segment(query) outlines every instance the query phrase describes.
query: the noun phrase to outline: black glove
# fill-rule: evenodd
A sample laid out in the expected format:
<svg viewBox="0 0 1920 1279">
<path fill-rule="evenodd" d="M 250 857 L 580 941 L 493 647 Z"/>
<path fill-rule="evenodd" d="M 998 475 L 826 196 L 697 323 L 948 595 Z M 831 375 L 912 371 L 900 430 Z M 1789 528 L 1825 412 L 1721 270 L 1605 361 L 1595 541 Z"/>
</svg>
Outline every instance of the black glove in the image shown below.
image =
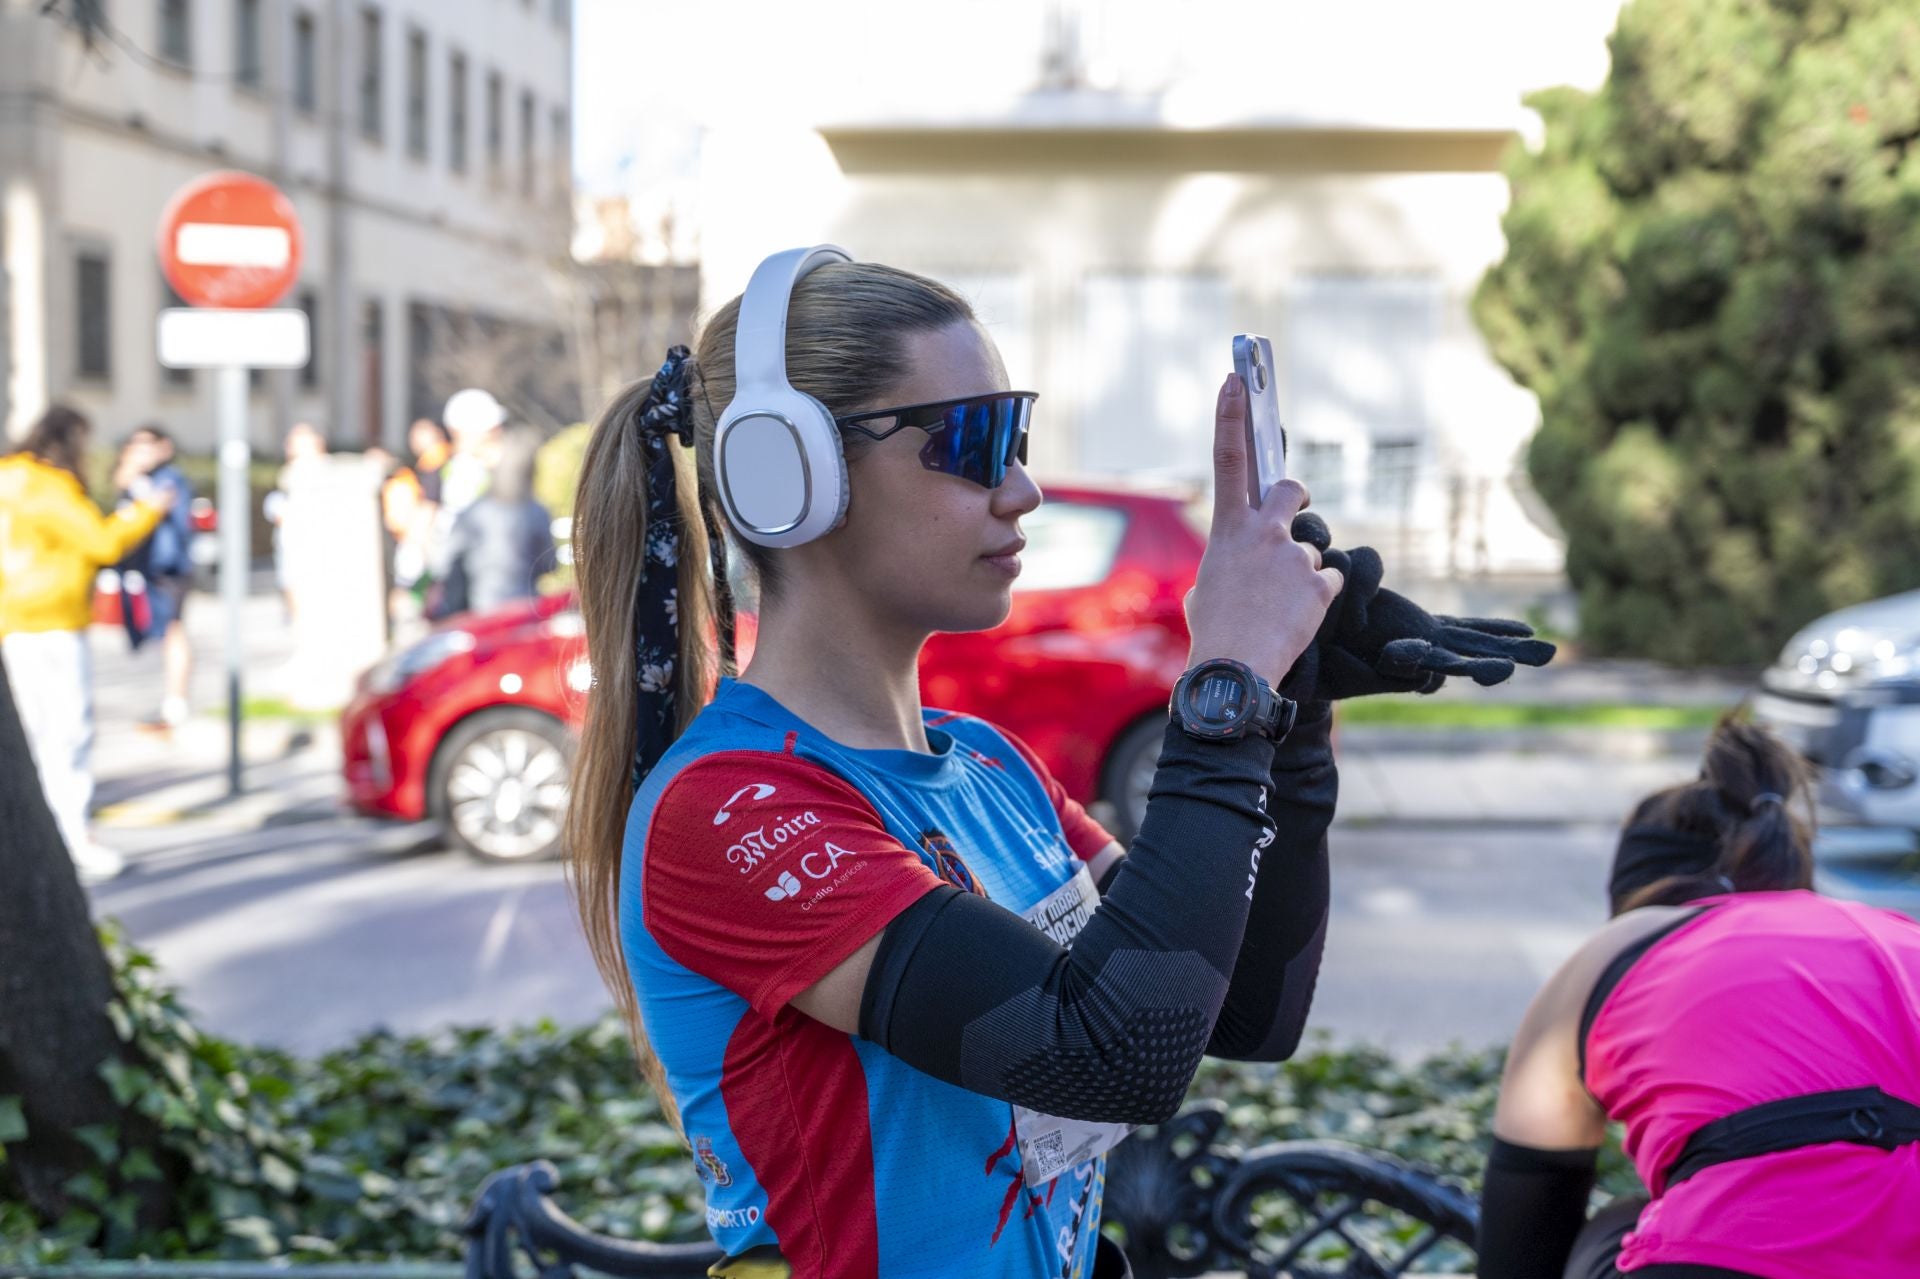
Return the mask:
<svg viewBox="0 0 1920 1279">
<path fill-rule="evenodd" d="M 1552 644 L 1532 638 L 1532 628 L 1515 620 L 1433 616 L 1405 597 L 1380 587 L 1383 569 L 1379 554 L 1367 546 L 1345 551 L 1332 549 L 1330 529 L 1318 515 L 1302 512 L 1293 523 L 1293 538 L 1321 550 L 1323 564 L 1339 569 L 1346 580 L 1313 643 L 1282 683 L 1281 693 L 1298 701 L 1331 700 L 1394 692 L 1430 693 L 1439 689 L 1448 675 L 1466 675 L 1484 687 L 1502 682 L 1512 676 L 1516 663 L 1539 667 L 1551 660 L 1556 650 Z"/>
</svg>

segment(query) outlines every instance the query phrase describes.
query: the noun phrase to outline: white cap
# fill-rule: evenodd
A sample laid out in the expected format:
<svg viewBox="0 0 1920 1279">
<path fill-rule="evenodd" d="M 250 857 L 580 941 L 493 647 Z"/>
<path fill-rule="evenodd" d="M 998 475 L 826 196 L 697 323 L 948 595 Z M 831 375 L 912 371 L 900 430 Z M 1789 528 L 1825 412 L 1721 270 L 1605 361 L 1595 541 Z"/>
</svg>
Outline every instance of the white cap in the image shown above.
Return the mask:
<svg viewBox="0 0 1920 1279">
<path fill-rule="evenodd" d="M 508 416 L 503 405 L 488 391 L 478 388 L 467 388 L 454 393 L 448 400 L 443 410 L 442 421 L 449 431 L 460 434 L 485 432 L 503 426 Z"/>
</svg>

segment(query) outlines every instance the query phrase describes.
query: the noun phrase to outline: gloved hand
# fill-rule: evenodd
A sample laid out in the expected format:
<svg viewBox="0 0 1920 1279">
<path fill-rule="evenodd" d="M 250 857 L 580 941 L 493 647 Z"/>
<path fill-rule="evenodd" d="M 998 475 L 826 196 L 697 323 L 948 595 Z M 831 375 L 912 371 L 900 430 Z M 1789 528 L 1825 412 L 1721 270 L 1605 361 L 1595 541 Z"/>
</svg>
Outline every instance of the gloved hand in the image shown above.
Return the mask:
<svg viewBox="0 0 1920 1279">
<path fill-rule="evenodd" d="M 1447 675 L 1466 675 L 1484 687 L 1499 683 L 1512 676 L 1516 663 L 1542 667 L 1556 654 L 1555 645 L 1532 638 L 1532 628 L 1515 620 L 1434 616 L 1394 591 L 1380 589 L 1383 567 L 1378 553 L 1366 546 L 1345 552 L 1331 548 L 1331 532 L 1321 518 L 1309 512 L 1297 516 L 1292 529 L 1294 539 L 1319 548 L 1324 564 L 1341 570 L 1346 580 L 1313 643 L 1281 684 L 1281 693 L 1298 701 L 1331 700 L 1394 692 L 1432 693 L 1442 686 Z"/>
</svg>

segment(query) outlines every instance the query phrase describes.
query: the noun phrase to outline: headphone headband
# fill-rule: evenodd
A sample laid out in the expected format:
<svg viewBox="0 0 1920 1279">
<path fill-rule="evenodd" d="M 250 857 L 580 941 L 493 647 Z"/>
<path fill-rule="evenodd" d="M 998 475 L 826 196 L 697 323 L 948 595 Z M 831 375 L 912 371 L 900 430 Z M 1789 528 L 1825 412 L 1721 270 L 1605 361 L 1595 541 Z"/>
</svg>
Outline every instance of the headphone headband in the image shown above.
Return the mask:
<svg viewBox="0 0 1920 1279">
<path fill-rule="evenodd" d="M 735 338 L 736 398 L 750 392 L 788 389 L 785 350 L 790 297 L 798 282 L 818 267 L 835 262 L 853 262 L 851 255 L 833 244 L 783 251 L 766 258 L 753 273 L 741 303 Z"/>
<path fill-rule="evenodd" d="M 774 253 L 756 268 L 740 304 L 734 346 L 736 392 L 714 427 L 714 466 L 721 506 L 737 533 L 749 542 L 768 547 L 796 547 L 826 534 L 843 521 L 848 501 L 845 461 L 837 426 L 828 407 L 789 384 L 785 356 L 789 305 L 793 289 L 809 272 L 829 263 L 854 261 L 849 253 L 831 244 Z"/>
</svg>

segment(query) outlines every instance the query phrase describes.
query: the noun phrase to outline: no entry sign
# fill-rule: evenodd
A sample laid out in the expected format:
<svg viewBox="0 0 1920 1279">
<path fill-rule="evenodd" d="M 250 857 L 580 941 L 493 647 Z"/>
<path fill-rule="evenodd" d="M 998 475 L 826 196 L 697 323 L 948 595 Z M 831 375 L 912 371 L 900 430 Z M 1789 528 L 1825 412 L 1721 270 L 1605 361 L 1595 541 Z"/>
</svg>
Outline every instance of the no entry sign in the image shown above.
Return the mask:
<svg viewBox="0 0 1920 1279">
<path fill-rule="evenodd" d="M 293 203 L 273 185 L 250 174 L 227 171 L 205 175 L 180 190 L 166 208 L 160 223 L 158 249 L 163 273 L 176 292 L 192 306 L 257 309 L 277 302 L 297 280 L 303 241 Z"/>
</svg>

